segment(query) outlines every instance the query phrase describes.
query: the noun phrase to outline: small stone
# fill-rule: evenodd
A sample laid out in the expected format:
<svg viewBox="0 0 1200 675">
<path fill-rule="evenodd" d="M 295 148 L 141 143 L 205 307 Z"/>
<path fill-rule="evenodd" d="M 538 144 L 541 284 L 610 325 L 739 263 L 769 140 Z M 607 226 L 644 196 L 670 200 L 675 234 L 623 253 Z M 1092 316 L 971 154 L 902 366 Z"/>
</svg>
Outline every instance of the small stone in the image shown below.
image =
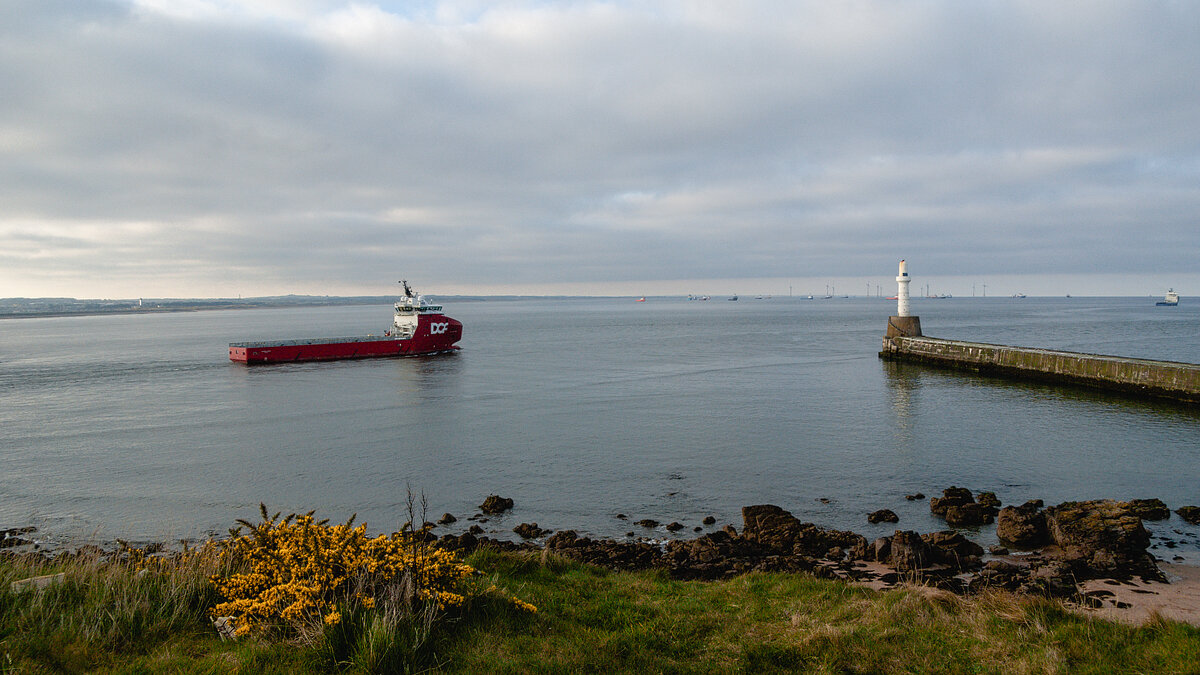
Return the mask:
<svg viewBox="0 0 1200 675">
<path fill-rule="evenodd" d="M 468 530 L 468 532 L 474 535 L 481 535 L 486 531 L 482 527 L 477 524 L 472 524 Z"/>
<path fill-rule="evenodd" d="M 709 515 L 704 518 L 702 522 L 705 525 L 711 525 L 715 524 L 716 520 L 714 516 Z"/>
<path fill-rule="evenodd" d="M 445 513 L 437 522 L 442 525 L 445 525 L 453 523 L 457 521 L 456 517 L 449 513 Z"/>
<path fill-rule="evenodd" d="M 214 618 L 213 625 L 217 630 L 222 641 L 229 640 L 237 640 L 236 628 L 234 622 L 235 616 L 222 616 Z"/>
<path fill-rule="evenodd" d="M 614 516 L 618 519 L 627 520 L 628 516 L 623 513 L 619 513 Z"/>
<path fill-rule="evenodd" d="M 658 526 L 658 521 L 651 519 L 644 519 L 636 522 L 635 524 L 646 528 L 653 528 Z"/>
<path fill-rule="evenodd" d="M 695 526 L 693 529 L 694 532 L 699 532 L 703 531 L 703 527 L 699 526 Z"/>
<path fill-rule="evenodd" d="M 675 532 L 680 530 L 684 527 L 681 523 L 677 522 L 672 522 L 666 526 L 667 531 Z"/>
</svg>

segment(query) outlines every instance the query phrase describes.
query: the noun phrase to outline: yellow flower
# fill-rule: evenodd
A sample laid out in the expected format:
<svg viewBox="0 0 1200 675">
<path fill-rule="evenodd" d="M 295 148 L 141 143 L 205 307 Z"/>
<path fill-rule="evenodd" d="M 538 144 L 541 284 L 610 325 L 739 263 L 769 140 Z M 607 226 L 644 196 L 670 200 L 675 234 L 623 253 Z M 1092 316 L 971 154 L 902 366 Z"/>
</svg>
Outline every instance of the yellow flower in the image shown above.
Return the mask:
<svg viewBox="0 0 1200 675">
<path fill-rule="evenodd" d="M 327 625 L 335 625 L 340 623 L 341 617 L 340 613 L 335 610 L 324 616 L 324 623 Z"/>
</svg>

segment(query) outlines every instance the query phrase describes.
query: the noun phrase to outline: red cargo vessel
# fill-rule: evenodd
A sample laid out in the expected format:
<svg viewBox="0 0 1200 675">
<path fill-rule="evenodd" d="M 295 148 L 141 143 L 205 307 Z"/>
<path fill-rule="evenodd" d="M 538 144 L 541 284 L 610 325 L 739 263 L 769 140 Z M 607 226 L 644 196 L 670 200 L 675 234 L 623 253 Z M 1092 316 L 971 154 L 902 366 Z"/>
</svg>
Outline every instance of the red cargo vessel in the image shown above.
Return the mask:
<svg viewBox="0 0 1200 675">
<path fill-rule="evenodd" d="M 229 358 L 234 361 L 255 364 L 301 361 L 426 355 L 455 351 L 460 348 L 454 344 L 462 337 L 462 323 L 445 316 L 440 305 L 427 304 L 420 294 L 414 293 L 406 281 L 402 281 L 405 295 L 394 304 L 395 312 L 392 327 L 381 336 L 371 336 L 229 343 Z"/>
</svg>

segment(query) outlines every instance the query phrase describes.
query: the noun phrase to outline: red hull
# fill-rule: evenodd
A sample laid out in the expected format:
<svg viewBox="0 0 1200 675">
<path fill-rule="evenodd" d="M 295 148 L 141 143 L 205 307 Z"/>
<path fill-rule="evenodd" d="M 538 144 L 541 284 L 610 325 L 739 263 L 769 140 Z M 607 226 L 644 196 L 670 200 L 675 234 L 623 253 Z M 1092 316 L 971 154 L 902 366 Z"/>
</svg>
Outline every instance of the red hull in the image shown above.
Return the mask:
<svg viewBox="0 0 1200 675">
<path fill-rule="evenodd" d="M 462 323 L 440 314 L 424 314 L 419 317 L 417 330 L 411 338 L 403 339 L 384 337 L 327 338 L 322 339 L 261 342 L 231 343 L 229 347 L 229 357 L 232 361 L 243 362 L 249 365 L 286 362 L 386 357 L 415 356 L 448 352 L 460 349 L 455 345 L 462 337 Z"/>
</svg>

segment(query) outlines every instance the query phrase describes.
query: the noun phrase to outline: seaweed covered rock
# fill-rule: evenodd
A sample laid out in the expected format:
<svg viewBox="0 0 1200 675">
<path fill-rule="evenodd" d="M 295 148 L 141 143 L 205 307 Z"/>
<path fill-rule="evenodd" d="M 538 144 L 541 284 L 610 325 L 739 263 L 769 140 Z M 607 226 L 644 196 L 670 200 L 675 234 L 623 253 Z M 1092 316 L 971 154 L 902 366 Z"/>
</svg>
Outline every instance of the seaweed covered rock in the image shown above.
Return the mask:
<svg viewBox="0 0 1200 675">
<path fill-rule="evenodd" d="M 497 495 L 489 495 L 480 507 L 481 511 L 485 514 L 498 514 L 513 508 L 515 502 L 510 498 L 504 498 Z"/>
<path fill-rule="evenodd" d="M 944 517 L 947 509 L 951 507 L 960 506 L 967 504 L 974 504 L 975 500 L 969 489 L 952 486 L 943 491 L 943 497 L 934 497 L 930 499 L 930 509 L 932 514 Z"/>
<path fill-rule="evenodd" d="M 921 535 L 921 539 L 925 542 L 931 561 L 940 564 L 948 566 L 957 570 L 967 570 L 979 566 L 981 557 L 984 552 L 982 547 L 968 539 L 960 533 L 953 531 L 940 531 Z"/>
<path fill-rule="evenodd" d="M 1041 512 L 1042 500 L 1030 500 L 1019 506 L 1009 506 L 1001 509 L 998 516 L 996 533 L 998 538 L 1007 545 L 1027 550 L 1036 548 L 1050 541 L 1044 514 Z"/>
<path fill-rule="evenodd" d="M 1152 579 L 1164 580 L 1153 559 L 1147 551 L 1151 538 L 1139 517 L 1124 503 L 1111 500 L 1094 500 L 1079 502 L 1068 502 L 1047 508 L 1044 512 L 1049 535 L 1057 550 L 1054 556 L 1070 566 L 1079 579 L 1103 577 L 1127 578 L 1134 575 Z"/>
<path fill-rule="evenodd" d="M 881 509 L 868 514 L 867 521 L 872 524 L 883 523 L 895 523 L 899 521 L 899 517 L 892 511 L 888 509 Z"/>
<path fill-rule="evenodd" d="M 1170 509 L 1159 499 L 1154 498 L 1150 499 L 1135 499 L 1125 503 L 1127 507 L 1130 511 L 1144 520 L 1164 520 L 1170 518 Z"/>
<path fill-rule="evenodd" d="M 1176 510 L 1175 513 L 1188 523 L 1195 524 L 1200 524 L 1200 507 L 1194 506 L 1183 506 Z"/>
<path fill-rule="evenodd" d="M 829 529 L 800 521 L 789 512 L 775 505 L 743 506 L 743 526 L 742 537 L 776 555 L 797 555 L 820 558 L 828 556 L 833 549 L 850 550 L 867 544 L 865 537 L 854 532 Z"/>
<path fill-rule="evenodd" d="M 531 539 L 541 537 L 552 531 L 541 528 L 535 523 L 522 523 L 513 528 L 513 532 L 525 539 Z"/>
<path fill-rule="evenodd" d="M 970 527 L 993 523 L 994 517 L 992 509 L 981 504 L 973 502 L 959 505 L 952 505 L 945 508 L 943 515 L 947 524 L 953 527 Z"/>
<path fill-rule="evenodd" d="M 1002 505 L 1001 502 L 994 492 L 988 491 L 979 493 L 976 497 L 976 502 L 982 506 L 990 510 L 993 516 L 997 514 Z"/>
</svg>

